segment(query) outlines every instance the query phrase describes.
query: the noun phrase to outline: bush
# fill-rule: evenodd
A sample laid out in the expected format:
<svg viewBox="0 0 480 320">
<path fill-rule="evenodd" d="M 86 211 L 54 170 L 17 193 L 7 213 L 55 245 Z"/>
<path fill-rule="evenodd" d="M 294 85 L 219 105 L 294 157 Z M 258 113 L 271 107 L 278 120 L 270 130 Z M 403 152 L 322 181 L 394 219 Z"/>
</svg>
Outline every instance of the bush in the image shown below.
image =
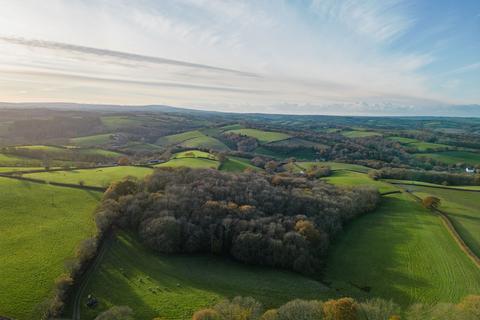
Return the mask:
<svg viewBox="0 0 480 320">
<path fill-rule="evenodd" d="M 323 307 L 324 319 L 327 320 L 358 320 L 358 304 L 351 298 L 342 298 L 337 300 L 330 300 L 324 303 Z"/>
<path fill-rule="evenodd" d="M 220 319 L 225 320 L 256 320 L 261 318 L 263 312 L 263 308 L 261 304 L 254 299 L 250 297 L 235 297 L 232 301 L 226 300 L 218 304 L 213 309 L 220 315 Z"/>
<path fill-rule="evenodd" d="M 293 300 L 282 306 L 278 310 L 278 315 L 276 319 L 281 320 L 318 320 L 323 319 L 323 309 L 322 302 L 318 301 Z"/>
<path fill-rule="evenodd" d="M 387 301 L 382 299 L 373 299 L 359 304 L 359 312 L 362 320 L 382 320 L 393 319 L 394 317 L 399 315 L 401 311 L 399 306 L 392 301 Z"/>
<path fill-rule="evenodd" d="M 221 320 L 221 318 L 218 312 L 212 309 L 204 309 L 206 310 L 202 310 L 195 312 L 192 318 L 192 320 Z"/>
</svg>

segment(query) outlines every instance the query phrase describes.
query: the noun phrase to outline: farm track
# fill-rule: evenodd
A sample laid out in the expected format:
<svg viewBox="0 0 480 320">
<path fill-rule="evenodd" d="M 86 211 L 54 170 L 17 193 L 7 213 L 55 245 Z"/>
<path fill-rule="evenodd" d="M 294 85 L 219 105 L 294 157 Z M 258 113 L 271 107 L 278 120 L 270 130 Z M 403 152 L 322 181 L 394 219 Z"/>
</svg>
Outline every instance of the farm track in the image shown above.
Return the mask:
<svg viewBox="0 0 480 320">
<path fill-rule="evenodd" d="M 101 242 L 99 251 L 97 255 L 92 263 L 81 278 L 80 278 L 78 287 L 75 291 L 75 295 L 73 301 L 73 305 L 72 320 L 81 320 L 81 316 L 80 312 L 81 308 L 81 300 L 85 290 L 92 275 L 96 271 L 114 238 L 114 231 L 111 231 L 106 235 L 104 240 Z"/>
</svg>

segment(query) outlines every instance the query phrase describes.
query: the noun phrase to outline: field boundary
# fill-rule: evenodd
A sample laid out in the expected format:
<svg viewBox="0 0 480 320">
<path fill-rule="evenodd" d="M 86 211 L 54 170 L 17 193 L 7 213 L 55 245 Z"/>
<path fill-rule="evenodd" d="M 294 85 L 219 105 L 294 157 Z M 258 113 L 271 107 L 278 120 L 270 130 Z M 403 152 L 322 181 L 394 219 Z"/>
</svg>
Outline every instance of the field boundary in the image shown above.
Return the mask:
<svg viewBox="0 0 480 320">
<path fill-rule="evenodd" d="M 104 192 L 108 189 L 107 188 L 91 186 L 72 184 L 48 181 L 39 179 L 29 178 L 21 176 L 10 175 L 6 174 L 0 174 L 0 177 L 19 180 L 42 184 L 64 187 L 80 189 L 94 191 Z"/>
<path fill-rule="evenodd" d="M 452 190 L 464 191 L 473 192 L 480 192 L 480 190 L 461 188 L 462 187 L 457 188 L 453 186 L 448 187 L 450 186 L 431 185 L 422 183 L 404 182 L 392 182 L 382 179 L 380 179 L 384 182 L 389 183 L 395 185 L 408 185 L 425 187 L 441 189 Z"/>
<path fill-rule="evenodd" d="M 452 222 L 447 213 L 441 210 L 433 207 L 430 211 L 437 214 L 441 219 L 446 228 L 451 235 L 457 243 L 462 251 L 471 259 L 478 268 L 480 268 L 480 257 L 477 256 L 465 242 L 454 226 Z M 422 200 L 421 198 L 411 192 L 406 190 L 406 192 L 414 198 L 417 202 L 421 202 Z"/>
</svg>

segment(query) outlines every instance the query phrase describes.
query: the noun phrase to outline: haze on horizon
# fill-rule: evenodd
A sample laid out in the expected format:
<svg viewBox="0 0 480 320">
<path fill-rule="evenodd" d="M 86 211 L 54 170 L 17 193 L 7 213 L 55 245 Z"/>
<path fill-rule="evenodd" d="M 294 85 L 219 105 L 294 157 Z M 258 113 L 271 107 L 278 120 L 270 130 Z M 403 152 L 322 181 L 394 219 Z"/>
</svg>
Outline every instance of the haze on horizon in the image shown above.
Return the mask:
<svg viewBox="0 0 480 320">
<path fill-rule="evenodd" d="M 132 105 L 163 104 L 218 111 L 311 114 L 435 115 L 440 111 L 451 116 L 471 112 L 480 113 L 480 4 L 478 0 L 387 0 L 383 1 L 325 0 L 226 1 L 216 0 L 76 0 L 18 1 L 0 0 L 0 102 L 65 102 Z"/>
</svg>

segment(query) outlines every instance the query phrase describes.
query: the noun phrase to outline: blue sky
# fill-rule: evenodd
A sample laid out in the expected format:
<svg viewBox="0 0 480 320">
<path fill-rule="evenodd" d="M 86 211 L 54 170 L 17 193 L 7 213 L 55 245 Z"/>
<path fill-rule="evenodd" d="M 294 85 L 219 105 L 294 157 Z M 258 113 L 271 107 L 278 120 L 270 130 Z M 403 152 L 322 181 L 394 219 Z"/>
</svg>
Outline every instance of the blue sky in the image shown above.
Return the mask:
<svg viewBox="0 0 480 320">
<path fill-rule="evenodd" d="M 426 115 L 439 113 L 456 114 L 455 105 L 480 105 L 480 0 L 449 1 L 445 0 L 274 0 L 241 1 L 225 0 L 70 0 L 20 1 L 0 0 L 0 100 L 18 102 L 59 101 L 66 102 L 140 105 L 147 104 L 164 104 L 222 111 L 333 114 L 387 114 Z"/>
</svg>

